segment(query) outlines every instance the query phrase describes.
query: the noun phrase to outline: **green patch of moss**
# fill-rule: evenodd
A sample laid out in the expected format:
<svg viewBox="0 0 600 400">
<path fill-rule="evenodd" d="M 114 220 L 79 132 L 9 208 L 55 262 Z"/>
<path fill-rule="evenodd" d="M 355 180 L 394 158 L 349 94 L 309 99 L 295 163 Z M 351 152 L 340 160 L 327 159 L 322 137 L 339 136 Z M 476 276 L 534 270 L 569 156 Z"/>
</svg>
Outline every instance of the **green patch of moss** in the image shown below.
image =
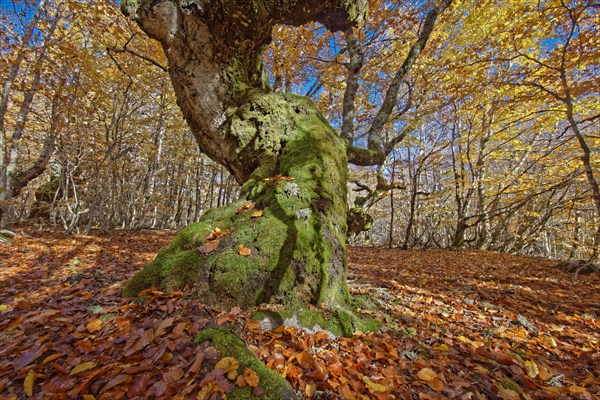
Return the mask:
<svg viewBox="0 0 600 400">
<path fill-rule="evenodd" d="M 298 309 L 288 309 L 276 312 L 258 312 L 252 315 L 251 319 L 260 320 L 267 318 L 277 325 L 283 324 L 305 328 L 312 330 L 319 327 L 332 333 L 337 336 L 343 336 L 350 337 L 355 331 L 370 332 L 377 332 L 382 325 L 382 323 L 369 317 L 358 315 L 346 309 L 332 310 L 313 310 L 304 308 Z"/>
<path fill-rule="evenodd" d="M 115 317 L 115 314 L 109 313 L 107 314 L 103 314 L 99 316 L 99 319 L 104 323 L 105 323 L 110 320 L 114 317 Z"/>
<path fill-rule="evenodd" d="M 199 332 L 195 339 L 196 344 L 207 340 L 211 341 L 212 345 L 218 350 L 223 357 L 232 357 L 238 360 L 240 364 L 239 373 L 243 372 L 244 368 L 248 368 L 253 370 L 259 375 L 259 387 L 265 391 L 265 393 L 262 399 L 285 399 L 294 398 L 293 393 L 287 381 L 274 371 L 269 369 L 249 350 L 241 339 L 235 335 L 221 329 L 208 328 Z M 257 398 L 252 395 L 250 390 L 240 388 L 227 394 L 226 398 L 236 400 Z"/>
<path fill-rule="evenodd" d="M 380 307 L 377 304 L 376 300 L 374 300 L 372 296 L 366 295 L 361 295 L 357 296 L 354 296 L 351 298 L 353 309 L 360 309 L 374 311 Z"/>
<path fill-rule="evenodd" d="M 223 307 L 249 307 L 265 302 L 297 306 L 309 304 L 326 304 L 331 307 L 348 305 L 349 295 L 346 283 L 345 239 L 346 235 L 346 180 L 347 162 L 344 143 L 319 112 L 313 101 L 303 97 L 257 91 L 246 92 L 242 107 L 230 114 L 230 128 L 240 147 L 240 159 L 256 167 L 242 189 L 248 200 L 206 212 L 199 221 L 182 230 L 171 245 L 161 250 L 155 260 L 134 276 L 125 289 L 125 295 L 134 295 L 151 286 L 167 291 L 181 289 L 187 284 L 201 286 L 196 292 L 208 302 Z M 215 227 L 227 233 L 213 250 L 201 251 L 208 235 Z M 246 201 L 254 201 L 257 209 L 263 210 L 262 217 L 252 218 L 250 212 L 237 212 Z M 238 249 L 240 244 L 251 250 L 250 255 L 240 256 Z M 290 177 L 292 181 L 270 179 L 275 175 Z"/>
<path fill-rule="evenodd" d="M 511 390 L 515 392 L 520 394 L 524 392 L 523 391 L 521 387 L 515 382 L 509 379 L 502 379 L 500 383 L 501 386 L 506 389 Z"/>
</svg>

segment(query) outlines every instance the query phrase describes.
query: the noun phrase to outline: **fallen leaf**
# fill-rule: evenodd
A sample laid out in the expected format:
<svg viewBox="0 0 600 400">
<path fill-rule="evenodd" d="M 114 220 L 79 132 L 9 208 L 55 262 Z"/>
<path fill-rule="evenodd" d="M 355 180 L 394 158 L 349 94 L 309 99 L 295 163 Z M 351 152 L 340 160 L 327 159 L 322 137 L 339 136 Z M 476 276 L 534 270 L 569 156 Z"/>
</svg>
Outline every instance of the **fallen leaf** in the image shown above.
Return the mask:
<svg viewBox="0 0 600 400">
<path fill-rule="evenodd" d="M 251 217 L 254 218 L 258 218 L 263 216 L 264 211 L 262 210 L 257 210 L 251 214 Z"/>
<path fill-rule="evenodd" d="M 36 375 L 33 370 L 30 370 L 27 375 L 24 381 L 24 391 L 27 396 L 30 397 L 33 395 L 33 387 Z"/>
<path fill-rule="evenodd" d="M 362 378 L 363 382 L 367 385 L 367 387 L 371 393 L 380 392 L 385 392 L 390 389 L 386 386 L 375 382 L 368 377 L 367 376 L 363 376 Z"/>
<path fill-rule="evenodd" d="M 157 328 L 155 334 L 155 338 L 163 335 L 166 333 L 166 329 L 172 326 L 173 322 L 174 322 L 175 318 L 171 317 L 161 321 L 161 322 Z"/>
<path fill-rule="evenodd" d="M 101 319 L 97 318 L 92 320 L 86 325 L 86 330 L 91 333 L 95 332 L 101 329 L 103 323 Z"/>
<path fill-rule="evenodd" d="M 539 370 L 537 364 L 532 360 L 530 361 L 525 361 L 524 364 L 527 375 L 531 378 L 535 378 L 539 375 Z"/>
<path fill-rule="evenodd" d="M 435 378 L 428 382 L 428 385 L 434 390 L 438 392 L 442 392 L 444 390 L 445 386 L 444 382 L 439 378 Z"/>
<path fill-rule="evenodd" d="M 305 351 L 304 352 L 298 353 L 295 357 L 299 364 L 305 369 L 310 369 L 315 367 L 315 361 L 313 356 L 309 353 Z"/>
<path fill-rule="evenodd" d="M 569 393 L 570 393 L 576 397 L 573 398 L 580 400 L 592 400 L 593 398 L 591 394 L 585 389 L 581 387 L 574 385 L 569 387 Z"/>
<path fill-rule="evenodd" d="M 423 381 L 428 382 L 432 380 L 437 377 L 437 373 L 432 370 L 428 368 L 422 368 L 417 374 L 418 378 Z"/>
<path fill-rule="evenodd" d="M 243 374 L 244 379 L 248 386 L 253 387 L 257 387 L 259 383 L 259 377 L 257 373 L 253 370 L 248 368 L 245 368 Z"/>
<path fill-rule="evenodd" d="M 65 354 L 61 353 L 57 353 L 49 356 L 48 356 L 43 360 L 42 365 L 44 365 L 57 359 L 63 356 Z"/>
<path fill-rule="evenodd" d="M 103 388 L 101 392 L 103 393 L 107 391 L 116 386 L 120 385 L 124 383 L 128 383 L 132 382 L 132 378 L 131 375 L 127 374 L 119 374 L 110 380 Z"/>
<path fill-rule="evenodd" d="M 243 245 L 244 244 L 239 244 L 238 247 L 238 253 L 243 256 L 247 256 L 251 255 L 252 251 L 248 248 Z"/>
<path fill-rule="evenodd" d="M 199 247 L 198 246 L 198 251 L 202 254 L 208 254 L 216 250 L 218 247 L 222 239 L 218 238 L 211 240 L 207 240 L 206 243 Z"/>
<path fill-rule="evenodd" d="M 316 384 L 312 382 L 306 384 L 304 392 L 306 396 L 310 398 L 311 397 L 315 394 L 316 390 Z"/>
<path fill-rule="evenodd" d="M 69 374 L 71 376 L 73 376 L 85 371 L 89 370 L 95 366 L 94 362 L 88 361 L 90 362 L 85 362 L 80 364 L 73 368 Z"/>
<path fill-rule="evenodd" d="M 512 390 L 504 388 L 500 388 L 497 395 L 500 398 L 504 400 L 520 400 L 520 395 L 516 392 Z"/>
<path fill-rule="evenodd" d="M 243 213 L 243 212 L 254 209 L 255 205 L 255 203 L 254 202 L 250 202 L 245 204 L 235 212 L 238 214 Z"/>
<path fill-rule="evenodd" d="M 239 361 L 232 357 L 224 357 L 215 364 L 215 369 L 220 369 L 224 370 L 226 375 L 228 379 L 232 380 L 237 377 L 237 370 L 239 367 Z"/>
</svg>

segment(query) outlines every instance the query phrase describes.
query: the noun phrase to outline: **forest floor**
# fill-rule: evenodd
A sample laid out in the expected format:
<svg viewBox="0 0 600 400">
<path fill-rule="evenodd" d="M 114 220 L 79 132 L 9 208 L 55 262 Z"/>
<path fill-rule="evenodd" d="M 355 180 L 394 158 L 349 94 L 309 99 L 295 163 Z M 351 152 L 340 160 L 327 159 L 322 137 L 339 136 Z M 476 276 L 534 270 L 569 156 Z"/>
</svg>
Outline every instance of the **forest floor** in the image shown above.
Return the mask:
<svg viewBox="0 0 600 400">
<path fill-rule="evenodd" d="M 325 399 L 592 399 L 600 396 L 600 280 L 597 274 L 577 277 L 551 268 L 555 261 L 476 251 L 410 250 L 354 247 L 349 250 L 351 292 L 356 296 L 369 295 L 379 308 L 361 311 L 385 322 L 386 327 L 381 333 L 355 333 L 351 338 L 333 337 L 324 332 L 310 334 L 288 326 L 265 332 L 243 311 L 236 309 L 223 312 L 203 306 L 183 293 L 166 294 L 148 290 L 143 301 L 121 298 L 121 283 L 154 257 L 156 251 L 174 237 L 171 232 L 118 232 L 107 235 L 74 235 L 26 230 L 9 244 L 0 244 L 0 399 L 92 399 L 149 398 L 187 399 L 210 398 L 208 388 L 218 388 L 214 381 L 214 349 L 193 342 L 194 334 L 210 323 L 232 327 L 266 365 L 284 375 L 301 397 Z M 228 385 L 252 385 L 253 371 L 246 371 Z"/>
</svg>

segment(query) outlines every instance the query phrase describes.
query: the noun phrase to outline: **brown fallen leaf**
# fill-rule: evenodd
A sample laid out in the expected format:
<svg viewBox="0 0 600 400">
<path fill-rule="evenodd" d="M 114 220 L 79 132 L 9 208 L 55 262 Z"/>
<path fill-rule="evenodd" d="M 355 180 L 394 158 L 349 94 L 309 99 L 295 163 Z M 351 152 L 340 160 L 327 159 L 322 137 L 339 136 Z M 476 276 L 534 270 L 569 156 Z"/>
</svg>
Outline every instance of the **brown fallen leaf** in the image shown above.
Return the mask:
<svg viewBox="0 0 600 400">
<path fill-rule="evenodd" d="M 444 390 L 445 386 L 444 382 L 439 378 L 435 377 L 437 378 L 435 378 L 428 382 L 428 385 L 434 390 L 438 392 L 442 392 Z"/>
<path fill-rule="evenodd" d="M 101 393 L 103 393 L 109 390 L 114 387 L 115 387 L 124 383 L 128 383 L 132 382 L 132 378 L 131 375 L 127 374 L 119 374 L 113 378 L 105 385 L 101 391 Z"/>
<path fill-rule="evenodd" d="M 316 384 L 313 382 L 306 383 L 306 384 L 304 392 L 306 396 L 307 397 L 309 398 L 313 396 L 316 392 Z"/>
<path fill-rule="evenodd" d="M 520 400 L 520 395 L 516 392 L 512 390 L 504 388 L 500 388 L 497 395 L 500 398 L 504 400 Z"/>
<path fill-rule="evenodd" d="M 151 343 L 153 342 L 155 337 L 152 329 L 147 329 L 136 341 L 124 354 L 126 356 L 130 356 L 139 351 L 143 349 Z"/>
<path fill-rule="evenodd" d="M 171 317 L 166 319 L 162 320 L 157 328 L 154 337 L 159 337 L 165 334 L 167 328 L 171 327 L 175 319 L 176 318 Z"/>
<path fill-rule="evenodd" d="M 212 240 L 207 240 L 206 243 L 199 247 L 198 246 L 198 251 L 202 254 L 208 254 L 216 250 L 221 242 L 221 238 L 217 238 Z"/>
</svg>

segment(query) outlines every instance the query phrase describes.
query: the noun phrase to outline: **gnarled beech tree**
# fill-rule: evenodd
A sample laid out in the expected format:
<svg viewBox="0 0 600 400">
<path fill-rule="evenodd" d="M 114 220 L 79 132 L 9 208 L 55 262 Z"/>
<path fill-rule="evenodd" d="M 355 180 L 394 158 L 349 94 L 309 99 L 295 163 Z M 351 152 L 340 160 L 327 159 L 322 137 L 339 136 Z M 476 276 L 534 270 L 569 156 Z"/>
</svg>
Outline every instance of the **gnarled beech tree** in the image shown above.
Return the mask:
<svg viewBox="0 0 600 400">
<path fill-rule="evenodd" d="M 272 92 L 263 72 L 262 51 L 271 41 L 271 31 L 276 24 L 300 25 L 317 20 L 333 31 L 345 31 L 353 45 L 352 27 L 361 24 L 367 13 L 367 0 L 230 0 L 226 1 L 188 0 L 122 0 L 122 11 L 134 19 L 147 34 L 161 43 L 169 62 L 169 71 L 180 107 L 203 152 L 226 167 L 242 186 L 242 200 L 234 205 L 209 211 L 200 220 L 181 231 L 173 243 L 160 251 L 155 260 L 134 276 L 124 292 L 128 296 L 154 285 L 163 290 L 174 290 L 190 284 L 203 299 L 216 305 L 248 307 L 262 303 L 343 305 L 349 299 L 346 282 L 347 188 L 347 165 L 349 161 L 362 165 L 380 165 L 396 143 L 383 143 L 382 129 L 394 106 L 401 82 L 425 44 L 438 15 L 451 2 L 447 0 L 429 12 L 419 37 L 392 86 L 369 135 L 368 148 L 360 149 L 353 146 L 352 108 L 361 56 L 351 49 L 353 65 L 344 106 L 348 114 L 342 133 L 336 132 L 309 98 Z"/>
</svg>

